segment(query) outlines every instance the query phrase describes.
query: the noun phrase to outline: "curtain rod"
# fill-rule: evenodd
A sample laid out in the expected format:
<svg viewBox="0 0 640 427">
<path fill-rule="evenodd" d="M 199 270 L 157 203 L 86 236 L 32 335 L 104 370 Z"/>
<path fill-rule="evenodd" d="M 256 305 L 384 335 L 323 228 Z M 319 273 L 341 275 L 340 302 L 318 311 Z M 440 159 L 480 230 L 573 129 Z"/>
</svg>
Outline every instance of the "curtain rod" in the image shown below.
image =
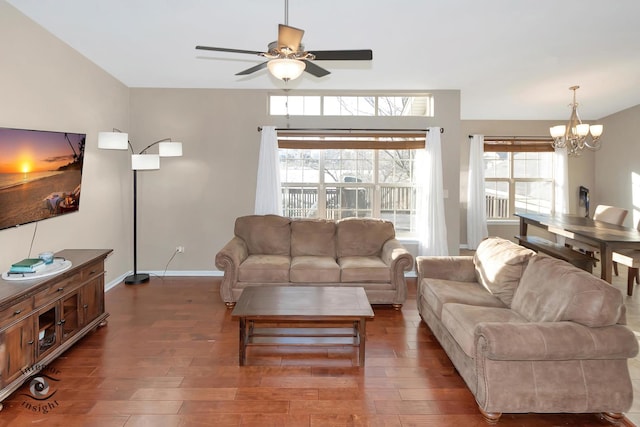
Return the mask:
<svg viewBox="0 0 640 427">
<path fill-rule="evenodd" d="M 552 138 L 548 136 L 485 136 L 485 140 L 521 140 L 525 141 L 527 140 L 544 141 L 552 141 Z M 471 138 L 475 135 L 470 135 L 467 137 Z"/>
<path fill-rule="evenodd" d="M 430 129 L 369 129 L 365 128 L 361 129 L 347 128 L 275 128 L 276 131 L 282 130 L 280 131 L 352 131 L 359 132 L 357 131 L 382 132 L 391 132 L 395 131 L 406 132 L 428 132 Z M 257 127 L 258 132 L 262 132 L 262 126 Z M 440 128 L 440 134 L 444 133 L 444 128 Z"/>
</svg>

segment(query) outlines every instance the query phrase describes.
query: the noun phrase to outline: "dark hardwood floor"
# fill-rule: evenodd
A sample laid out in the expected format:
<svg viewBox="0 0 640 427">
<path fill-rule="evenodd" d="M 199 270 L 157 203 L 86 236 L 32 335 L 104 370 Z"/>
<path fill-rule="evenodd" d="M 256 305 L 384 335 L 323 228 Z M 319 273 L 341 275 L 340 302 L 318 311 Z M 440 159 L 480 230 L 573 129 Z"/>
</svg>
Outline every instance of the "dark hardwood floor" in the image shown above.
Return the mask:
<svg viewBox="0 0 640 427">
<path fill-rule="evenodd" d="M 149 284 L 125 286 L 121 284 L 107 293 L 106 302 L 110 316 L 108 325 L 87 336 L 46 369 L 49 386 L 42 401 L 31 400 L 28 383 L 6 400 L 0 416 L 0 425 L 93 426 L 404 426 L 485 426 L 471 394 L 426 325 L 420 321 L 415 302 L 415 282 L 410 283 L 410 298 L 400 312 L 388 307 L 374 307 L 375 319 L 367 323 L 366 367 L 358 368 L 356 350 L 336 348 L 250 347 L 247 367 L 238 367 L 238 322 L 232 318 L 219 297 L 219 278 L 153 278 Z M 516 415 L 504 414 L 499 426 L 611 426 L 596 414 L 522 414 Z"/>
</svg>

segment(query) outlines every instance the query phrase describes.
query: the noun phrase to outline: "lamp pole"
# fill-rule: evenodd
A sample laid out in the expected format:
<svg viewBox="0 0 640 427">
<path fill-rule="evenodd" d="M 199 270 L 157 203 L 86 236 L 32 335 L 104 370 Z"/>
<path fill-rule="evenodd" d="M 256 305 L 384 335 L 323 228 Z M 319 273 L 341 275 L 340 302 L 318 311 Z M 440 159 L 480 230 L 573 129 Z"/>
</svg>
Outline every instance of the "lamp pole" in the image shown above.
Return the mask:
<svg viewBox="0 0 640 427">
<path fill-rule="evenodd" d="M 125 278 L 125 284 L 137 284 L 144 283 L 149 281 L 149 274 L 137 272 L 137 169 L 134 169 L 133 172 L 133 274 Z"/>
</svg>

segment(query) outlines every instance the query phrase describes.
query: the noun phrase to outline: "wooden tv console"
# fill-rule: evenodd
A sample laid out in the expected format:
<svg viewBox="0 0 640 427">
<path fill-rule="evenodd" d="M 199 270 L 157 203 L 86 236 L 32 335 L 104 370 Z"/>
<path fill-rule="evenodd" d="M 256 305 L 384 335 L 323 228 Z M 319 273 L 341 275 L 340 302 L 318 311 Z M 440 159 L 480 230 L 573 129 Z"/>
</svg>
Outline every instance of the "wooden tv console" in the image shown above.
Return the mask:
<svg viewBox="0 0 640 427">
<path fill-rule="evenodd" d="M 4 401 L 28 379 L 37 372 L 45 368 L 60 355 L 88 333 L 105 324 L 109 313 L 105 313 L 104 294 L 104 260 L 113 251 L 100 249 L 74 250 L 59 251 L 55 256 L 71 261 L 71 267 L 61 273 L 44 278 L 21 281 L 0 279 L 0 402 Z"/>
</svg>

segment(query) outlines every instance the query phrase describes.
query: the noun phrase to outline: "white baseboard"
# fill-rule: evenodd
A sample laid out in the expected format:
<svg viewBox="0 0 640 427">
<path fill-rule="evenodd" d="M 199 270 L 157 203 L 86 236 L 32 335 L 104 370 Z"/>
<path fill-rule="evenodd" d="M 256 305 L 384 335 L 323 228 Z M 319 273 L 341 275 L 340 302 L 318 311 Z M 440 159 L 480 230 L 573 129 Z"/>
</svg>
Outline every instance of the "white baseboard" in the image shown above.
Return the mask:
<svg viewBox="0 0 640 427">
<path fill-rule="evenodd" d="M 201 271 L 173 271 L 139 271 L 139 273 L 146 273 L 153 277 L 223 277 L 224 273 L 221 271 L 216 270 L 212 271 L 205 270 Z M 128 271 L 105 285 L 105 292 L 106 292 L 124 281 L 125 278 L 133 273 L 132 271 Z"/>
<path fill-rule="evenodd" d="M 221 271 L 216 270 L 212 271 L 207 270 L 195 271 L 177 271 L 173 270 L 171 271 L 153 271 L 139 272 L 142 273 L 146 273 L 152 276 L 159 277 L 223 277 L 224 273 Z M 132 274 L 132 270 L 119 276 L 115 279 L 105 285 L 105 292 L 106 292 L 123 282 L 126 277 Z M 413 271 L 405 272 L 405 277 L 409 278 L 413 278 L 417 277 L 416 272 L 412 270 Z"/>
</svg>

